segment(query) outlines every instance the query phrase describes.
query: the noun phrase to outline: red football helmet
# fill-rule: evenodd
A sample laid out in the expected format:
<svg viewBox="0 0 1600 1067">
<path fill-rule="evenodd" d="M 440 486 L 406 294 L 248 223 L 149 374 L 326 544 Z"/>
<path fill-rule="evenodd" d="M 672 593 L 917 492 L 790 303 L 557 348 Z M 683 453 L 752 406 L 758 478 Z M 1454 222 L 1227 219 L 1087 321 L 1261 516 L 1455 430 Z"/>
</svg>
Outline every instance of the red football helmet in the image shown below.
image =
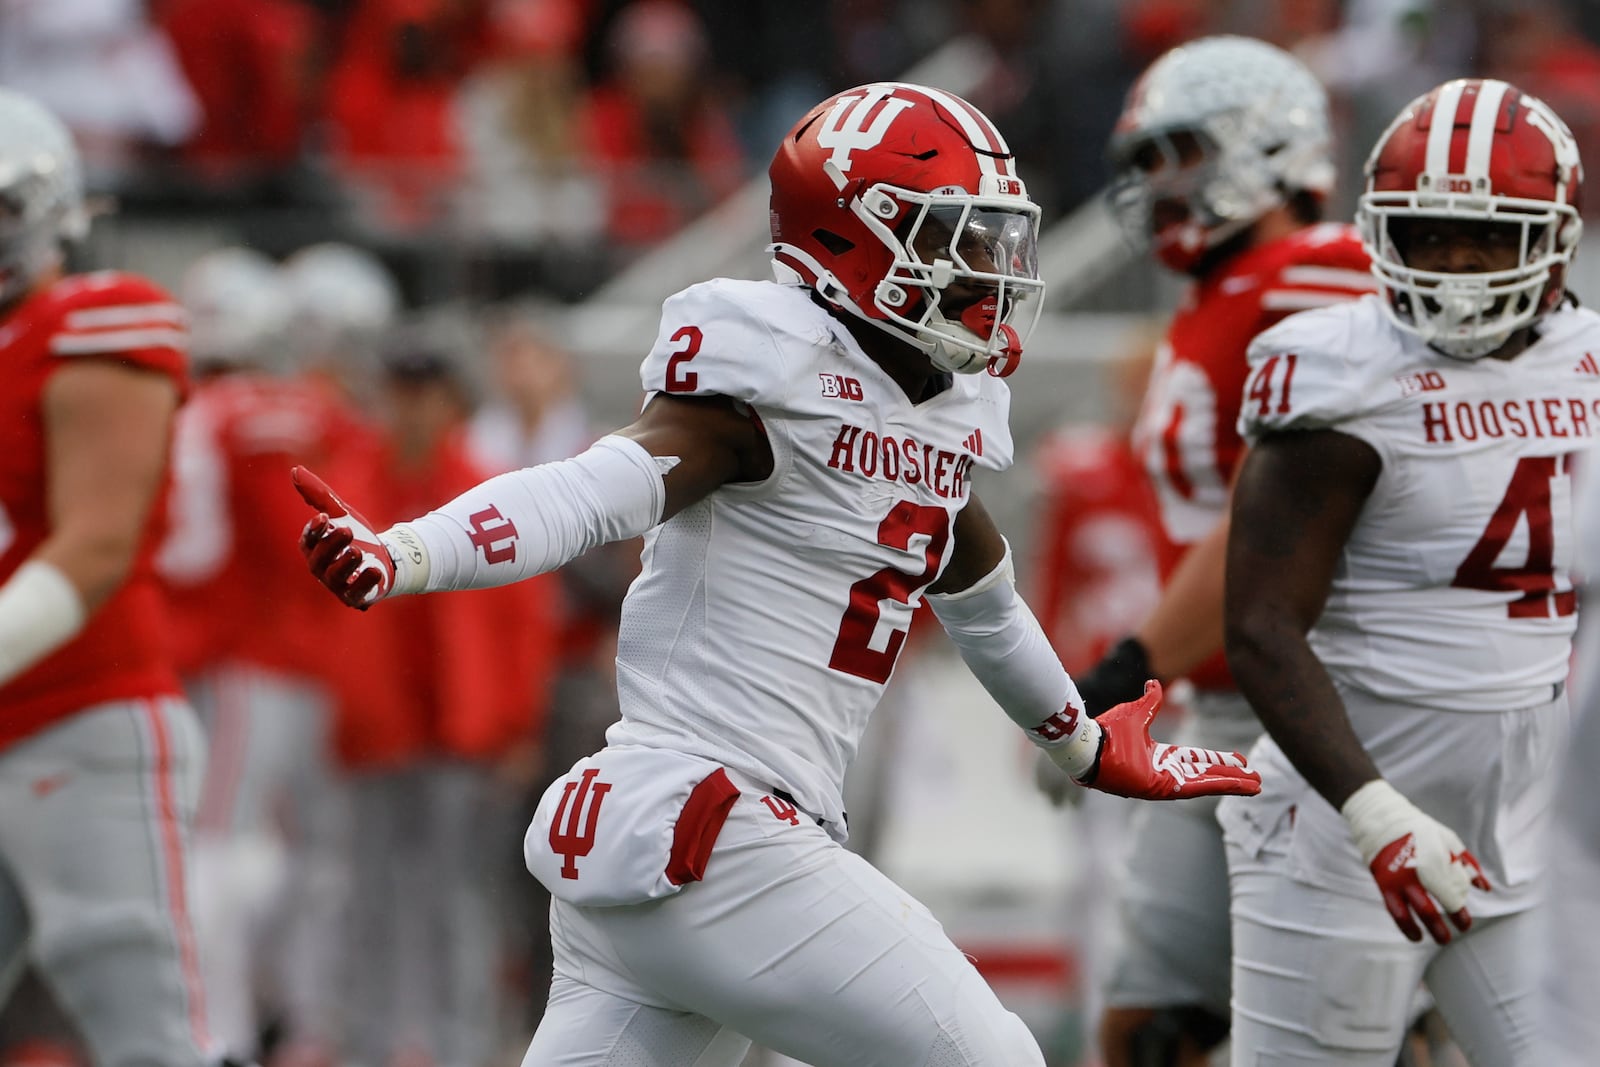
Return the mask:
<svg viewBox="0 0 1600 1067">
<path fill-rule="evenodd" d="M 995 126 L 974 106 L 943 90 L 901 83 L 874 83 L 835 95 L 811 110 L 784 139 L 770 166 L 772 255 L 779 273 L 797 276 L 821 297 L 924 351 L 939 369 L 962 373 L 984 370 L 1001 377 L 1013 371 L 1042 305 L 1036 246 L 1039 212 L 1016 173 L 1013 157 Z"/>
<path fill-rule="evenodd" d="M 1359 203 L 1357 221 L 1387 295 L 1386 306 L 1394 322 L 1444 353 L 1462 359 L 1478 359 L 1500 348 L 1515 331 L 1535 321 L 1562 300 L 1566 269 L 1581 235 L 1580 202 L 1582 171 L 1577 145 L 1567 127 L 1545 103 L 1500 80 L 1457 79 L 1441 85 L 1408 105 L 1380 138 L 1366 164 L 1366 190 Z M 1520 227 L 1519 262 L 1514 269 L 1466 273 L 1420 270 L 1407 265 L 1392 225 L 1396 220 L 1451 219 Z"/>
</svg>

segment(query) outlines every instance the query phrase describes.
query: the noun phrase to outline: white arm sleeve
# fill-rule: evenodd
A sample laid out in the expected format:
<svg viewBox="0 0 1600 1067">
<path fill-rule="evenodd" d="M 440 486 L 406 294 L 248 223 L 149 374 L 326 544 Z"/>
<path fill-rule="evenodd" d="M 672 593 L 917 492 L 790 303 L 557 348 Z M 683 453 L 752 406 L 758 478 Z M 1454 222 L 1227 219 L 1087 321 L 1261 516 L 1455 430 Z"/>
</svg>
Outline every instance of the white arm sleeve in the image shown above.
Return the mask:
<svg viewBox="0 0 1600 1067">
<path fill-rule="evenodd" d="M 577 457 L 495 476 L 420 518 L 390 528 L 381 535 L 396 563 L 396 593 L 429 592 L 505 585 L 557 568 L 595 546 L 640 535 L 659 524 L 665 506 L 664 474 L 677 463 L 676 458 L 657 458 L 632 439 L 609 434 Z"/>
<path fill-rule="evenodd" d="M 1082 698 L 1033 614 L 1015 589 L 1009 545 L 1002 562 L 989 574 L 964 591 L 950 594 L 928 594 L 928 599 L 938 619 L 977 679 L 1007 714 L 1041 748 L 1069 750 L 1051 755 L 1077 778 L 1089 770 L 1099 749 L 1100 727 L 1084 712 Z"/>
</svg>

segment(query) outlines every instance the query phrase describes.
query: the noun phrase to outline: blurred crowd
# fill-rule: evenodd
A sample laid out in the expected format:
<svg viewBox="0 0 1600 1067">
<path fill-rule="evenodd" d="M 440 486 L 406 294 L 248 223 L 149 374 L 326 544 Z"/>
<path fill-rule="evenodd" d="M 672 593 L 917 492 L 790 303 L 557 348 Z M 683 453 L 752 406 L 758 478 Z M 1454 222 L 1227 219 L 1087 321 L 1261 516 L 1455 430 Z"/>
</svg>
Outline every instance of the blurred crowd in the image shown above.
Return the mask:
<svg viewBox="0 0 1600 1067">
<path fill-rule="evenodd" d="M 250 241 L 281 255 L 330 227 L 415 249 L 443 239 L 511 252 L 559 248 L 561 268 L 520 278 L 571 298 L 764 170 L 772 145 L 808 103 L 850 84 L 901 76 L 926 56 L 959 41 L 961 90 L 1006 130 L 1035 197 L 1054 218 L 1099 190 L 1107 176 L 1101 147 L 1135 73 L 1168 47 L 1208 32 L 1246 32 L 1295 51 L 1334 93 L 1348 177 L 1358 172 L 1359 154 L 1399 105 L 1444 77 L 1468 73 L 1505 78 L 1550 101 L 1588 146 L 1600 139 L 1600 25 L 1593 6 L 1557 0 L 825 0 L 802 5 L 772 0 L 13 0 L 0 6 L 0 82 L 31 93 L 69 121 L 85 150 L 93 187 L 117 195 L 126 211 L 231 213 L 293 209 L 296 226 L 259 226 Z"/>
</svg>

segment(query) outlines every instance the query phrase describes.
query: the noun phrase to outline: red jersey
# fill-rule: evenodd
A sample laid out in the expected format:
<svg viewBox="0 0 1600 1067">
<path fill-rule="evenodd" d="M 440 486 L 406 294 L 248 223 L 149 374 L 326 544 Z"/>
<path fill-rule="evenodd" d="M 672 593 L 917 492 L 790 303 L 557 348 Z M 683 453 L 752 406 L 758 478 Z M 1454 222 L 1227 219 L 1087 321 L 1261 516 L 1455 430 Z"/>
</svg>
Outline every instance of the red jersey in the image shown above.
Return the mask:
<svg viewBox="0 0 1600 1067">
<path fill-rule="evenodd" d="M 545 710 L 548 686 L 556 668 L 561 622 L 559 577 L 549 572 L 505 587 L 394 598 L 365 613 L 353 612 L 321 594 L 358 625 L 329 641 L 338 649 L 343 671 L 334 747 L 345 766 L 355 769 L 391 768 L 439 757 L 490 762 L 535 733 Z M 392 454 L 375 454 L 365 474 L 347 481 L 364 514 L 381 529 L 470 489 L 486 476 L 471 457 L 461 435 L 449 435 L 419 468 L 403 469 Z"/>
<path fill-rule="evenodd" d="M 121 273 L 107 272 L 69 277 L 38 290 L 0 318 L 0 359 L 6 370 L 0 381 L 0 582 L 6 581 L 48 536 L 46 449 L 42 404 L 46 384 L 59 368 L 82 359 L 108 360 L 170 376 L 184 389 L 186 339 L 183 312 L 167 293 L 146 279 Z M 0 749 L 84 708 L 107 701 L 178 693 L 166 646 L 167 622 L 151 559 L 165 522 L 158 502 L 147 518 L 143 537 L 125 583 L 95 611 L 80 634 L 0 689 Z"/>
<path fill-rule="evenodd" d="M 1115 641 L 1136 627 L 1157 604 L 1168 544 L 1162 533 L 1152 487 L 1127 438 L 1108 429 L 1089 426 L 1052 433 L 1041 446 L 1036 462 L 1044 484 L 1043 519 L 1037 552 L 1038 591 L 1030 602 L 1056 651 L 1069 672 L 1081 672 L 1095 664 Z"/>
<path fill-rule="evenodd" d="M 1165 535 L 1180 551 L 1171 554 L 1163 578 L 1170 574 L 1187 547 L 1204 538 L 1225 514 L 1233 473 L 1245 450 L 1236 426 L 1248 369 L 1245 350 L 1255 335 L 1295 312 L 1349 300 L 1376 289 L 1366 253 L 1353 226 L 1323 223 L 1244 251 L 1194 285 L 1167 330 L 1135 430 L 1134 443 L 1155 486 Z M 1199 687 L 1210 689 L 1233 687 L 1220 653 L 1190 676 Z"/>
<path fill-rule="evenodd" d="M 330 632 L 342 630 L 349 612 L 310 577 L 297 540 L 310 513 L 292 485 L 289 471 L 298 463 L 336 480 L 342 454 L 376 447 L 376 434 L 323 390 L 310 384 L 246 373 L 214 378 L 200 385 L 178 419 L 174 450 L 174 486 L 169 508 L 170 530 L 157 559 L 174 608 L 174 647 L 178 669 L 187 674 L 226 660 L 243 661 L 289 673 L 327 679 L 337 670 Z"/>
</svg>

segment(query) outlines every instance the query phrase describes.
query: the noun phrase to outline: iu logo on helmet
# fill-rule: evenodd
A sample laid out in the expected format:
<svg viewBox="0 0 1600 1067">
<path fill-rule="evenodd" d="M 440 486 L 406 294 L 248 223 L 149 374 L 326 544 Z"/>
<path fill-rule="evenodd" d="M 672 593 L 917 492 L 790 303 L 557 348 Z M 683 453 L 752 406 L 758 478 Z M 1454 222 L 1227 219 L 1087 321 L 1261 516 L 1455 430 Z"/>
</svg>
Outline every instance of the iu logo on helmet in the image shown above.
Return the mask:
<svg viewBox="0 0 1600 1067">
<path fill-rule="evenodd" d="M 841 171 L 847 173 L 851 168 L 851 155 L 854 151 L 874 148 L 883 140 L 894 120 L 900 112 L 913 106 L 913 101 L 892 97 L 893 86 L 876 85 L 868 88 L 864 95 L 841 96 L 827 117 L 817 136 L 818 146 L 833 150 L 829 161 Z"/>
<path fill-rule="evenodd" d="M 471 527 L 469 539 L 483 554 L 486 562 L 491 565 L 515 560 L 518 533 L 513 523 L 499 512 L 497 507 L 491 506 L 470 515 Z"/>
<path fill-rule="evenodd" d="M 579 781 L 567 781 L 550 828 L 549 839 L 552 851 L 564 858 L 561 874 L 563 879 L 576 880 L 579 876 L 576 860 L 589 854 L 595 845 L 595 830 L 602 802 L 612 787 L 611 783 L 597 782 L 599 768 L 590 768 L 583 771 Z"/>
</svg>

